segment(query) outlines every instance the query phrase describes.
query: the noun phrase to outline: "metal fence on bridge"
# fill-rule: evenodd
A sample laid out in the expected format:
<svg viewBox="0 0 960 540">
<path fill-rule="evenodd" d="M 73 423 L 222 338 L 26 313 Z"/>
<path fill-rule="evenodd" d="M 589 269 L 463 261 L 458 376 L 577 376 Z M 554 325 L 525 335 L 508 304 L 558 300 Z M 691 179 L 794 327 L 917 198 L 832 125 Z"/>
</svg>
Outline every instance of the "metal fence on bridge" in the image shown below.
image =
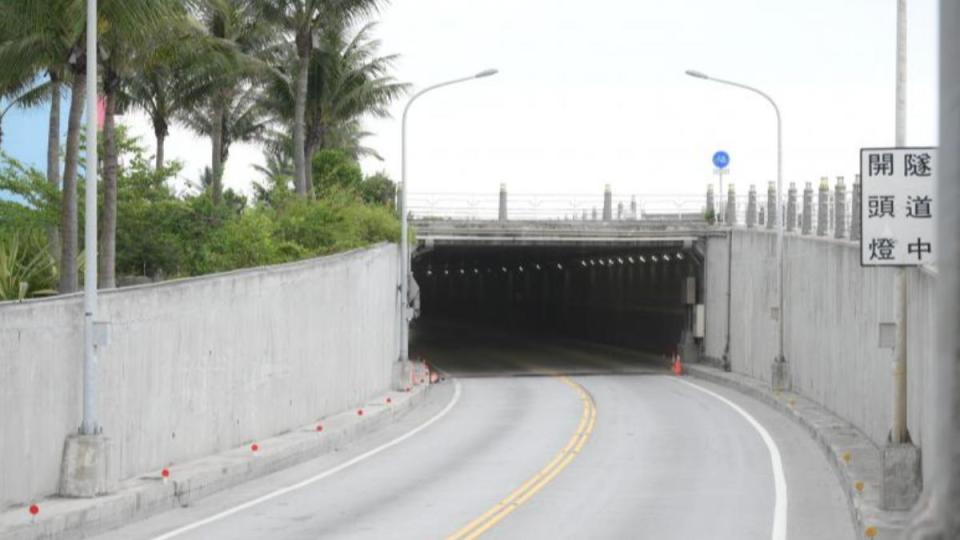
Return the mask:
<svg viewBox="0 0 960 540">
<path fill-rule="evenodd" d="M 510 193 L 505 208 L 509 220 L 604 220 L 604 195 L 580 193 L 552 194 Z M 502 193 L 411 193 L 408 197 L 408 206 L 413 217 L 472 220 L 495 220 L 500 218 Z M 702 194 L 628 195 L 611 195 L 609 208 L 610 219 L 619 220 L 646 219 L 704 219 L 705 199 Z"/>
</svg>

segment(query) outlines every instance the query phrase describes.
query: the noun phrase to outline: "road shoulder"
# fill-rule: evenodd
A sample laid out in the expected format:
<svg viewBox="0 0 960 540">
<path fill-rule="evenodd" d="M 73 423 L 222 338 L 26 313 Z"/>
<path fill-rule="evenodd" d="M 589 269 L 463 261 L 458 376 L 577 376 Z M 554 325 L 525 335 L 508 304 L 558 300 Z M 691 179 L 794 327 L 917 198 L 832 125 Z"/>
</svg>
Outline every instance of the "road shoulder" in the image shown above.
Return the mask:
<svg viewBox="0 0 960 540">
<path fill-rule="evenodd" d="M 765 382 L 742 375 L 702 365 L 689 364 L 684 367 L 691 376 L 730 388 L 756 399 L 782 412 L 809 432 L 826 456 L 838 478 L 847 500 L 852 519 L 861 538 L 898 539 L 908 520 L 909 513 L 885 511 L 880 508 L 881 456 L 880 449 L 864 434 L 850 424 L 813 401 L 793 392 L 773 392 Z"/>
<path fill-rule="evenodd" d="M 225 452 L 186 463 L 178 464 L 121 482 L 116 492 L 107 496 L 85 499 L 50 497 L 35 503 L 40 512 L 32 516 L 27 507 L 13 507 L 0 514 L 0 538 L 5 540 L 48 539 L 85 537 L 176 508 L 187 506 L 198 500 L 220 491 L 304 462 L 334 451 L 372 432 L 389 425 L 424 401 L 430 385 L 414 385 L 409 391 L 389 391 L 353 408 L 268 439 L 253 441 Z"/>
</svg>

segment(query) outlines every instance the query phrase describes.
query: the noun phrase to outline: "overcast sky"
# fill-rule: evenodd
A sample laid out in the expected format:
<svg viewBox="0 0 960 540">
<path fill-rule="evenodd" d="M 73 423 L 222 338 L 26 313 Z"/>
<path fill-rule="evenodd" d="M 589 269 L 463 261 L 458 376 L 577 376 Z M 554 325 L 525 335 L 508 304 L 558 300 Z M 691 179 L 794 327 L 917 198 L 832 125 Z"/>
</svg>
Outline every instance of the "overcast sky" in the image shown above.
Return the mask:
<svg viewBox="0 0 960 540">
<path fill-rule="evenodd" d="M 773 96 L 782 110 L 784 126 L 784 174 L 786 182 L 816 182 L 822 175 L 851 177 L 857 172 L 859 147 L 893 145 L 896 0 L 593 0 L 395 0 L 381 11 L 378 31 L 384 53 L 401 53 L 394 74 L 417 88 L 495 66 L 500 75 L 437 91 L 417 102 L 411 113 L 409 128 L 409 173 L 412 192 L 495 192 L 502 181 L 515 193 L 596 193 L 608 182 L 618 194 L 701 193 L 713 178 L 710 156 L 719 148 L 732 156 L 730 176 L 743 193 L 749 184 L 764 185 L 775 178 L 775 121 L 771 107 L 756 94 L 684 76 L 686 68 L 756 86 Z M 936 0 L 909 0 L 908 144 L 936 145 Z M 386 161 L 366 160 L 363 165 L 368 174 L 382 169 L 398 180 L 400 175 L 400 118 L 405 99 L 395 104 L 393 119 L 367 121 L 367 128 L 377 134 L 366 141 L 383 155 Z M 168 143 L 167 157 L 185 161 L 185 175 L 193 179 L 209 160 L 209 143 L 176 128 Z M 246 192 L 257 175 L 249 167 L 262 159 L 258 148 L 233 147 L 226 173 L 227 185 Z M 42 115 L 19 114 L 4 125 L 11 137 L 34 130 Z M 152 144 L 148 122 L 132 115 L 125 119 Z M 28 155 L 45 141 L 22 145 Z M 21 141 L 4 141 L 5 150 Z"/>
</svg>

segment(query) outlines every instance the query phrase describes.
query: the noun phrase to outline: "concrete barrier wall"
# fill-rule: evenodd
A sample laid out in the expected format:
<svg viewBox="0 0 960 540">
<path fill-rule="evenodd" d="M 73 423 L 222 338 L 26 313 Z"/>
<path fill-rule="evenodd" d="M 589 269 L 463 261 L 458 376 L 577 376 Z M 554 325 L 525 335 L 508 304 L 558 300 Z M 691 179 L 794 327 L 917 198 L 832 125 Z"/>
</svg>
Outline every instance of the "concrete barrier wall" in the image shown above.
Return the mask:
<svg viewBox="0 0 960 540">
<path fill-rule="evenodd" d="M 97 404 L 104 433 L 113 440 L 114 462 L 120 479 L 157 471 L 164 466 L 204 456 L 301 426 L 332 412 L 347 409 L 388 388 L 393 363 L 398 357 L 396 274 L 398 257 L 396 246 L 386 245 L 290 264 L 101 293 L 99 319 L 110 321 L 111 344 L 101 352 L 97 372 L 101 387 Z M 64 438 L 78 428 L 82 412 L 82 297 L 72 295 L 48 300 L 0 304 L 0 508 L 56 493 Z"/>
<path fill-rule="evenodd" d="M 879 322 L 894 322 L 894 269 L 861 268 L 858 243 L 789 234 L 785 238 L 785 355 L 790 364 L 793 388 L 856 425 L 879 445 L 886 442 L 892 419 L 892 350 L 879 348 Z M 778 350 L 778 327 L 770 309 L 777 305 L 776 234 L 764 231 L 736 230 L 733 236 L 731 348 L 732 370 L 770 382 L 772 361 Z M 916 445 L 926 443 L 929 405 L 922 391 L 934 350 L 933 303 L 937 276 L 927 269 L 910 269 L 908 281 L 909 310 L 908 319 L 909 429 Z M 728 239 L 711 237 L 707 242 L 705 354 L 714 359 L 722 358 L 726 337 Z"/>
</svg>

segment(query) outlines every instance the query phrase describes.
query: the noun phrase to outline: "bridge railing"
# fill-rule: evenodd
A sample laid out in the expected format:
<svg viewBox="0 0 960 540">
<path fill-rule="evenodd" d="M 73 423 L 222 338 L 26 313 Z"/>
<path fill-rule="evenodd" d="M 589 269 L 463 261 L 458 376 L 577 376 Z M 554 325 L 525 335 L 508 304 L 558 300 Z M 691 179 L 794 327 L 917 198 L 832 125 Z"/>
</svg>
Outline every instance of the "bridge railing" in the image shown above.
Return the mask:
<svg viewBox="0 0 960 540">
<path fill-rule="evenodd" d="M 753 184 L 745 193 L 732 186 L 720 197 L 709 187 L 705 196 L 698 194 L 614 194 L 609 184 L 601 194 L 570 193 L 562 194 L 508 193 L 506 185 L 501 185 L 499 193 L 411 193 L 408 197 L 410 214 L 415 218 L 462 220 L 554 220 L 584 221 L 663 220 L 702 221 L 754 228 L 772 228 L 770 214 L 778 212 L 785 217 L 787 231 L 802 234 L 859 240 L 860 179 L 848 186 L 840 176 L 832 187 L 828 178 L 823 177 L 816 189 L 810 181 L 801 188 L 792 183 L 787 186 L 777 206 L 774 183 L 768 184 L 762 192 Z"/>
<path fill-rule="evenodd" d="M 622 220 L 659 219 L 704 220 L 705 198 L 698 194 L 660 194 L 654 195 L 632 194 L 597 194 L 575 193 L 558 194 L 510 193 L 508 198 L 504 190 L 499 193 L 412 193 L 408 195 L 408 206 L 413 217 L 467 220 Z"/>
</svg>

